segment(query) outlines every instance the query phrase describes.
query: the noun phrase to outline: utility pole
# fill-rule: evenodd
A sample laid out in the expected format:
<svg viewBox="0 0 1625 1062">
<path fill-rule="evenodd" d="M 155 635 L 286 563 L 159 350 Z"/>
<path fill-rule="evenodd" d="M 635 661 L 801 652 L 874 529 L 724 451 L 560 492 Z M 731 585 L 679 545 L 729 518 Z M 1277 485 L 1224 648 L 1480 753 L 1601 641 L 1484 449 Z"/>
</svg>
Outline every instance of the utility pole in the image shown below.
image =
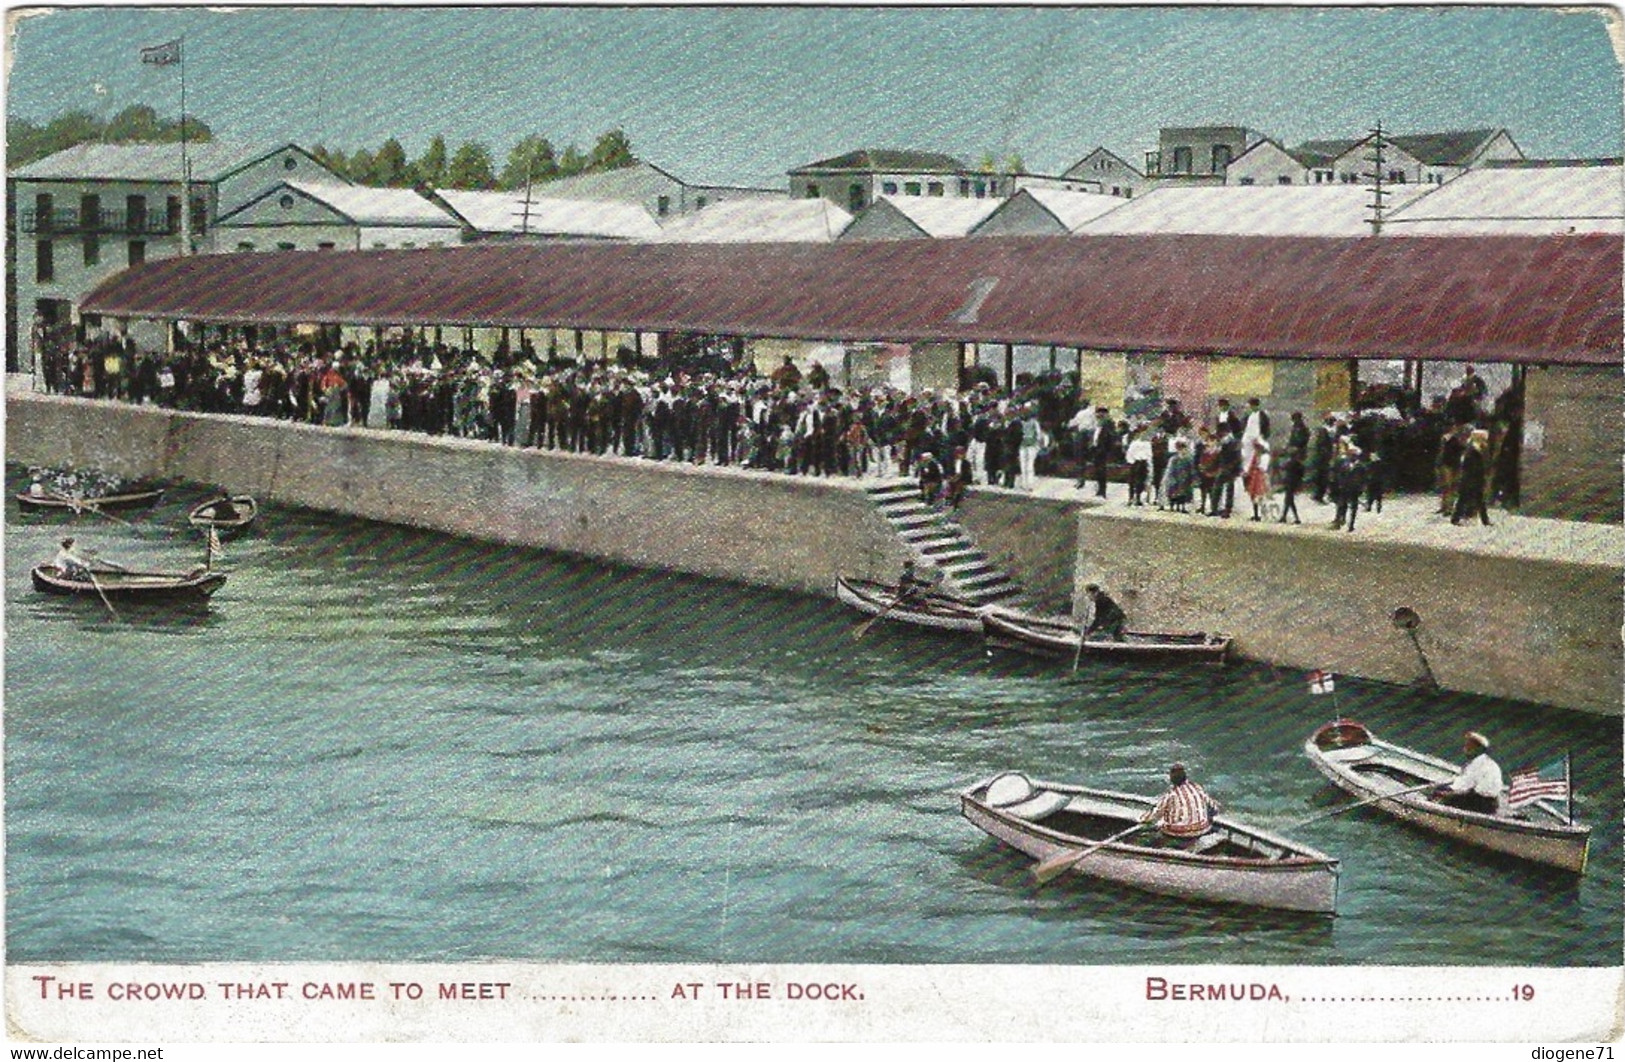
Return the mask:
<svg viewBox="0 0 1625 1062">
<path fill-rule="evenodd" d="M 1369 205 L 1372 215 L 1368 220 L 1374 236 L 1381 235 L 1385 217 L 1385 199 L 1388 194 L 1384 184 L 1385 178 L 1385 151 L 1384 132 L 1380 120 L 1372 131 L 1372 152 L 1369 156 L 1373 166 L 1372 179 L 1372 199 Z"/>
</svg>

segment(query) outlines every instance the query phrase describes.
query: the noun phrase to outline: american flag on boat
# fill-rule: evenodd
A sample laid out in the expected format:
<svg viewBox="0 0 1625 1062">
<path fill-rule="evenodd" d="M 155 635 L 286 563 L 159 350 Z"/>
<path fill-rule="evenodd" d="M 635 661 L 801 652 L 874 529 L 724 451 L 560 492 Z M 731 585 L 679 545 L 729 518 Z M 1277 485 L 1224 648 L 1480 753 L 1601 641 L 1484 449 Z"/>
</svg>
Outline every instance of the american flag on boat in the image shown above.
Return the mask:
<svg viewBox="0 0 1625 1062">
<path fill-rule="evenodd" d="M 1321 695 L 1335 692 L 1334 676 L 1330 671 L 1314 670 L 1309 673 L 1308 677 L 1310 693 L 1314 695 Z"/>
<path fill-rule="evenodd" d="M 1507 801 L 1509 807 L 1518 808 L 1543 799 L 1568 799 L 1571 794 L 1569 771 L 1569 759 L 1567 755 L 1540 768 L 1530 767 L 1519 768 L 1512 773 L 1509 786 Z"/>
</svg>

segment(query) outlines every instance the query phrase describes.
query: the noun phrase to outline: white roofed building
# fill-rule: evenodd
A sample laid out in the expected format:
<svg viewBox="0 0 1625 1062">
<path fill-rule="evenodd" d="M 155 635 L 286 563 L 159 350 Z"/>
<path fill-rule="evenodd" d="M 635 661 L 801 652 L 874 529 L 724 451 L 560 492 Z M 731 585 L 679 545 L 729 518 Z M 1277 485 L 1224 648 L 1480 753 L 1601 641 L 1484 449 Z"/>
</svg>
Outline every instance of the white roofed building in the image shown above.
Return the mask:
<svg viewBox="0 0 1625 1062">
<path fill-rule="evenodd" d="M 953 238 L 966 236 L 1003 204 L 1006 200 L 882 196 L 855 217 L 839 238 L 843 240 L 876 239 Z M 1080 196 L 1080 193 L 1059 192 L 1054 194 Z"/>
<path fill-rule="evenodd" d="M 750 200 L 717 204 L 699 212 L 671 220 L 663 226 L 660 242 L 694 243 L 829 242 L 839 237 L 853 221 L 850 214 L 823 198 Z"/>
<path fill-rule="evenodd" d="M 631 165 L 610 170 L 589 172 L 537 183 L 531 189 L 532 197 L 540 198 L 627 202 L 639 205 L 658 221 L 699 211 L 720 203 L 744 200 L 783 199 L 785 194 L 780 190 L 721 185 L 704 185 L 690 183 L 653 164 L 639 160 Z"/>
<path fill-rule="evenodd" d="M 434 194 L 464 226 L 464 239 L 519 238 L 569 240 L 657 240 L 662 228 L 640 203 L 609 200 L 582 200 L 542 197 L 515 192 L 440 190 Z"/>
<path fill-rule="evenodd" d="M 44 329 L 54 336 L 85 331 L 77 309 L 83 296 L 114 273 L 148 259 L 218 251 L 217 221 L 283 180 L 326 182 L 344 187 L 350 183 L 296 144 L 255 148 L 206 141 L 181 143 L 86 143 L 44 157 L 7 173 L 8 189 L 15 206 L 10 222 L 15 315 L 8 314 L 8 367 L 26 371 L 33 362 L 34 335 Z M 182 213 L 183 158 L 190 175 L 188 208 Z M 163 336 L 146 336 L 145 342 L 161 342 Z"/>
<path fill-rule="evenodd" d="M 1038 188 L 1029 188 L 1000 203 L 997 209 L 970 232 L 974 236 L 1043 235 L 1066 235 L 1075 232 L 1104 215 L 1129 205 L 1126 199 L 1110 194 L 1086 194 Z"/>
<path fill-rule="evenodd" d="M 218 221 L 216 242 L 220 250 L 247 251 L 278 250 L 355 250 L 456 245 L 462 241 L 462 224 L 446 210 L 411 189 L 377 188 L 349 184 L 287 180 L 274 185 Z"/>
<path fill-rule="evenodd" d="M 1372 234 L 1372 190 L 1362 186 L 1326 187 L 1284 186 L 1223 186 L 1158 188 L 1074 230 L 1086 234 L 1142 234 L 1159 233 L 1274 236 L 1356 236 Z M 1426 186 L 1391 189 L 1385 204 L 1390 211 L 1427 190 Z"/>
<path fill-rule="evenodd" d="M 1625 230 L 1625 168 L 1619 159 L 1567 160 L 1495 164 L 1463 174 L 1417 200 L 1392 211 L 1385 221 L 1384 235 L 1541 235 L 1571 233 L 1619 233 Z"/>
</svg>

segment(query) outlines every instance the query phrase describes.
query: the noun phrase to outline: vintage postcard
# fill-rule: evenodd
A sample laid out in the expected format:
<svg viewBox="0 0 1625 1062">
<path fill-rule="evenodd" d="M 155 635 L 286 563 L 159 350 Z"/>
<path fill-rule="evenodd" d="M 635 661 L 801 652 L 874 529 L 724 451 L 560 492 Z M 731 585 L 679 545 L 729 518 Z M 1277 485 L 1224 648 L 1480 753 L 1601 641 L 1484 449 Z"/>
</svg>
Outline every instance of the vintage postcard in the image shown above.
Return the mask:
<svg viewBox="0 0 1625 1062">
<path fill-rule="evenodd" d="M 10 1058 L 199 1058 L 299 1042 L 333 1057 L 359 1043 L 408 1055 L 456 1041 L 527 1056 L 537 1042 L 1204 1042 L 1287 1050 L 1610 1061 L 1623 1021 L 1621 320 L 1625 177 L 1620 12 L 1604 6 L 343 6 L 11 6 L 6 35 L 5 1011 Z"/>
</svg>

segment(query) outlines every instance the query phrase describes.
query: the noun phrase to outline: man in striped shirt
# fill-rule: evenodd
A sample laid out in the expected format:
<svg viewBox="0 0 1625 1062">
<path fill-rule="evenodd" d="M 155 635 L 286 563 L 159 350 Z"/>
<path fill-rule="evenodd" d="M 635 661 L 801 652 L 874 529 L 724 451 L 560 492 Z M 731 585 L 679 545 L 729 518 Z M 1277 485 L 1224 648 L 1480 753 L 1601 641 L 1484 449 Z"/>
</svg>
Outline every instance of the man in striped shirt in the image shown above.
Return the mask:
<svg viewBox="0 0 1625 1062">
<path fill-rule="evenodd" d="M 1211 829 L 1212 815 L 1221 810 L 1220 805 L 1197 783 L 1189 779 L 1185 764 L 1175 762 L 1169 769 L 1169 789 L 1143 818 L 1142 822 L 1159 826 L 1161 837 L 1171 844 L 1185 846 Z"/>
</svg>

